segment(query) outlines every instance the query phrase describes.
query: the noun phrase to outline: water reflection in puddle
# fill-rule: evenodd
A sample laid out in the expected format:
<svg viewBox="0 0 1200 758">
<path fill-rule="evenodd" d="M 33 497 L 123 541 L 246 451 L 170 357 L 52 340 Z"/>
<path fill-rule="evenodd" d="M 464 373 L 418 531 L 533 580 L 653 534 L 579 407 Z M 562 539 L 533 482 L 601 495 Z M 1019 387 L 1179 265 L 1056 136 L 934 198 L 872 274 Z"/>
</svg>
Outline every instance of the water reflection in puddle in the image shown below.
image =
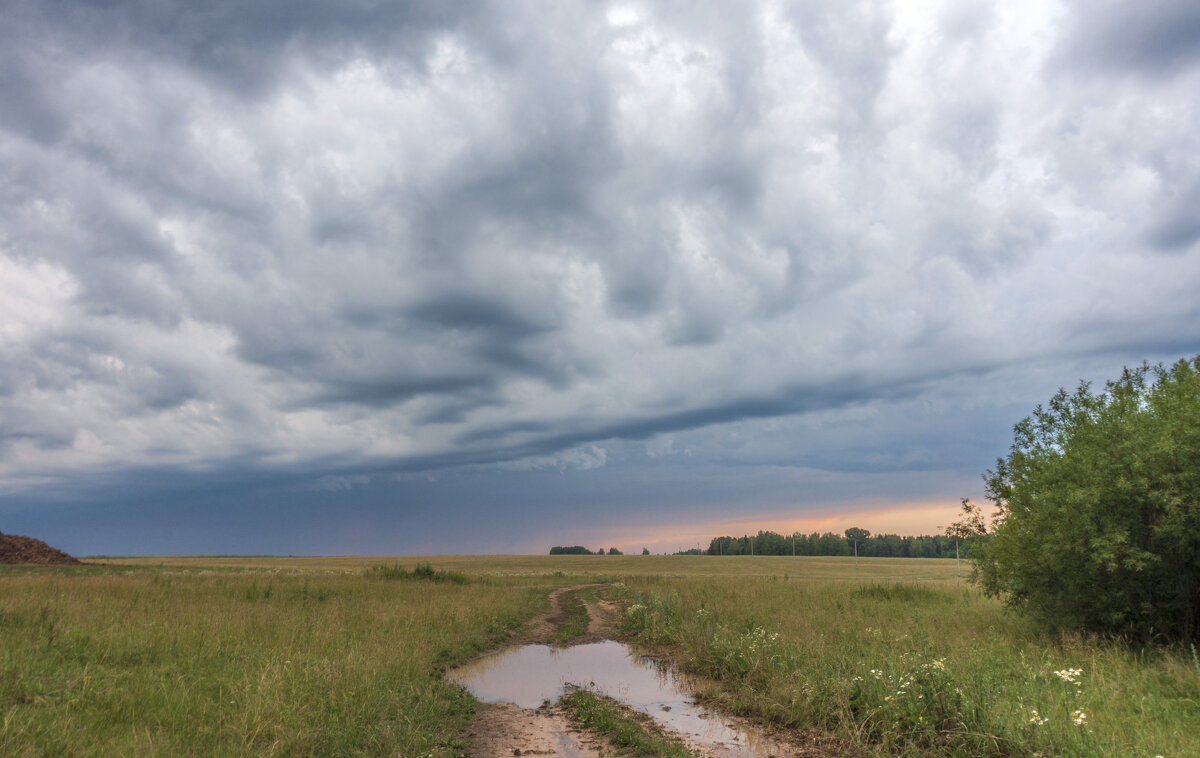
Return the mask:
<svg viewBox="0 0 1200 758">
<path fill-rule="evenodd" d="M 646 658 L 633 654 L 622 644 L 611 640 L 562 649 L 533 645 L 509 649 L 482 658 L 450 673 L 449 678 L 465 687 L 478 699 L 485 702 L 511 702 L 525 709 L 534 709 L 546 701 L 556 701 L 564 692 L 567 684 L 588 688 L 606 695 L 647 714 L 672 731 L 680 733 L 722 755 L 740 758 L 759 758 L 772 754 L 770 748 L 747 733 L 724 722 L 720 715 L 703 709 L 694 703 L 686 679 Z"/>
</svg>

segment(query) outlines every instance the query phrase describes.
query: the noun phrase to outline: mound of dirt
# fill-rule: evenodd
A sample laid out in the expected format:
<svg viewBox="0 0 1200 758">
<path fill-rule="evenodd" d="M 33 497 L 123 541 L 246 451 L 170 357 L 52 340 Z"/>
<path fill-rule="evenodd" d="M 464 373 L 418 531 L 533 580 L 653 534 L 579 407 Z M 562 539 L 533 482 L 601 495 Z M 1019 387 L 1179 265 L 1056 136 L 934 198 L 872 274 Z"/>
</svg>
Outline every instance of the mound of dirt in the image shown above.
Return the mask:
<svg viewBox="0 0 1200 758">
<path fill-rule="evenodd" d="M 25 536 L 4 534 L 0 531 L 0 564 L 76 565 L 82 563 L 77 559 L 48 545 L 43 541 Z"/>
</svg>

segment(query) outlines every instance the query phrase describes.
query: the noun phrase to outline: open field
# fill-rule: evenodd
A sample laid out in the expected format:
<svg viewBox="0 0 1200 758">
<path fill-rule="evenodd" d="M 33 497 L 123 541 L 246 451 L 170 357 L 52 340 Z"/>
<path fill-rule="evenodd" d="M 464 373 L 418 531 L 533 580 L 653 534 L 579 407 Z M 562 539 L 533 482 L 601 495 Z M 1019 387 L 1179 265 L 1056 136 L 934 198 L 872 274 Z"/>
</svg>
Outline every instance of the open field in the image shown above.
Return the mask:
<svg viewBox="0 0 1200 758">
<path fill-rule="evenodd" d="M 1139 652 L 1087 637 L 1043 635 L 977 592 L 957 584 L 788 582 L 766 577 L 708 577 L 700 579 L 667 579 L 630 576 L 625 583 L 636 640 L 648 646 L 662 645 L 674 663 L 719 682 L 706 695 L 736 712 L 750 714 L 791 729 L 814 727 L 879 754 L 1188 756 L 1200 754 L 1200 664 L 1188 650 Z"/>
<path fill-rule="evenodd" d="M 369 571 L 266 569 L 235 571 L 199 567 L 84 569 L 0 569 L 0 755 L 452 755 L 475 706 L 459 689 L 441 682 L 440 668 L 465 659 L 507 638 L 543 601 L 548 583 L 474 581 L 466 584 L 392 580 Z"/>
<path fill-rule="evenodd" d="M 457 556 L 355 557 L 182 556 L 87 559 L 92 563 L 149 567 L 216 567 L 314 571 L 361 571 L 377 565 L 428 563 L 436 569 L 465 572 L 477 576 L 506 577 L 570 575 L 591 580 L 629 576 L 687 577 L 724 576 L 758 576 L 840 582 L 880 581 L 954 581 L 955 561 L 946 559 L 860 558 L 856 569 L 854 558 L 826 557 L 731 556 L 727 557 L 654 555 L 588 556 L 566 555 L 562 556 Z M 963 574 L 967 574 L 968 564 L 963 562 Z"/>
<path fill-rule="evenodd" d="M 612 582 L 605 594 L 625 600 L 629 634 L 648 648 L 718 682 L 705 696 L 736 710 L 789 728 L 819 730 L 862 754 L 1182 756 L 1200 754 L 1200 665 L 1189 650 L 1139 652 L 1085 638 L 1044 636 L 955 578 L 954 561 L 881 559 L 828 558 L 624 556 L 438 557 L 424 558 L 127 558 L 76 568 L 0 568 L 0 755 L 461 755 L 469 746 L 464 736 L 476 704 L 440 678 L 442 671 L 510 638 L 544 605 L 551 588 L 589 582 Z M 379 566 L 412 568 L 420 562 L 465 576 L 466 582 L 424 580 L 409 571 L 376 571 Z"/>
</svg>

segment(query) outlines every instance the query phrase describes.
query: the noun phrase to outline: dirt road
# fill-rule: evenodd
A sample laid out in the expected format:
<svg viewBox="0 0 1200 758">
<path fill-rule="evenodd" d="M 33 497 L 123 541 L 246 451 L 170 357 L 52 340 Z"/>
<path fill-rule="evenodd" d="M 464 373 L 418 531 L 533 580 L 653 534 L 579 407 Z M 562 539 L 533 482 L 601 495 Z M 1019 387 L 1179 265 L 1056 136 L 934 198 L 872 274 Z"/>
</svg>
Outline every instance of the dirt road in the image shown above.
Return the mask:
<svg viewBox="0 0 1200 758">
<path fill-rule="evenodd" d="M 525 710 L 509 703 L 481 704 L 470 730 L 473 746 L 469 755 L 473 758 L 498 758 L 502 756 L 558 756 L 562 758 L 601 758 L 619 754 L 598 737 L 573 723 L 558 705 L 546 704 L 534 710 Z M 570 593 L 577 593 L 587 611 L 588 619 L 586 631 L 570 641 L 574 645 L 614 638 L 621 610 L 618 604 L 602 600 L 583 590 L 604 585 L 577 585 L 553 590 L 549 596 L 549 612 L 533 620 L 513 644 L 518 645 L 550 644 L 558 628 L 567 622 L 568 616 L 564 601 Z M 845 753 L 804 734 L 769 734 L 746 720 L 724 717 L 753 738 L 756 744 L 771 746 L 762 754 L 780 758 L 787 756 L 805 756 L 811 758 L 828 758 Z M 684 741 L 698 758 L 722 758 L 730 753 L 690 743 L 680 735 L 672 734 Z"/>
<path fill-rule="evenodd" d="M 604 743 L 571 723 L 562 708 L 554 705 L 544 706 L 535 710 L 524 710 L 508 702 L 480 705 L 470 731 L 473 741 L 472 758 L 497 758 L 501 756 L 561 756 L 567 758 L 599 758 L 604 755 Z M 565 594 L 603 585 L 576 585 L 553 590 L 549 596 L 550 608 L 548 613 L 533 620 L 522 634 L 513 641 L 513 645 L 550 644 L 556 630 L 567 620 L 567 613 L 561 601 Z M 586 603 L 589 618 L 586 635 L 576 640 L 576 644 L 603 639 L 615 629 L 616 604 Z"/>
</svg>

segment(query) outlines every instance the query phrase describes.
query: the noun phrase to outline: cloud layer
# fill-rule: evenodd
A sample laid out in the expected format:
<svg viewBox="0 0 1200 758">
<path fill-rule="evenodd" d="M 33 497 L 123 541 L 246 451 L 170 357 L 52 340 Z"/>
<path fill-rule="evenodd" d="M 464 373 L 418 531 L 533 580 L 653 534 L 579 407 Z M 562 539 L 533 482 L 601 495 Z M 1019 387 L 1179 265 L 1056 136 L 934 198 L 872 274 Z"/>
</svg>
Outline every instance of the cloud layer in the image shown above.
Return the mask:
<svg viewBox="0 0 1200 758">
<path fill-rule="evenodd" d="M 5 1 L 0 34 L 0 482 L 7 503 L 141 486 L 162 475 L 220 489 L 226 481 L 353 482 L 471 470 L 478 501 L 503 486 L 528 487 L 514 472 L 652 470 L 669 482 L 740 464 L 810 471 L 945 471 L 956 487 L 962 476 L 1002 453 L 1003 431 L 1051 388 L 1131 363 L 1200 351 L 1200 131 L 1200 13 L 1180 3 L 897 3 L 796 1 L 743 4 L 530 2 L 396 4 L 67 2 Z M 736 432 L 752 451 L 734 454 L 723 444 Z M 670 452 L 684 436 L 701 456 Z"/>
</svg>

